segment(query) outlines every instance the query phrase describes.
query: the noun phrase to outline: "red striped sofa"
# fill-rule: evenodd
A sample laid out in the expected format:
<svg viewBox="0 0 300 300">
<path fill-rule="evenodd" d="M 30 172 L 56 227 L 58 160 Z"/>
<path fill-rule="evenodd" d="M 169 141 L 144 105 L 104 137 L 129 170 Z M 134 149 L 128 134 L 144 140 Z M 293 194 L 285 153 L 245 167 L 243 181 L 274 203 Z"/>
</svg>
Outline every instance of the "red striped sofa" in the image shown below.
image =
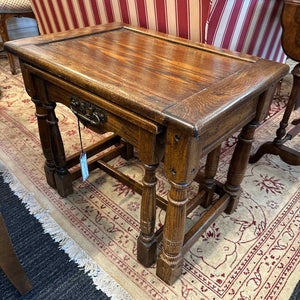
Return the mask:
<svg viewBox="0 0 300 300">
<path fill-rule="evenodd" d="M 285 59 L 280 40 L 281 35 L 280 16 L 284 0 L 152 0 L 31 0 L 32 7 L 35 14 L 41 34 L 50 33 L 111 22 L 117 21 L 143 27 L 205 43 L 270 59 L 283 62 Z"/>
<path fill-rule="evenodd" d="M 33 10 L 36 16 L 39 28 L 41 34 L 50 33 L 111 22 L 123 22 L 129 24 L 159 31 L 198 41 L 204 42 L 205 30 L 211 1 L 203 0 L 126 0 L 31 0 Z"/>
<path fill-rule="evenodd" d="M 281 35 L 282 31 L 281 24 L 281 15 L 284 3 L 284 0 L 245 0 L 241 1 L 237 0 L 213 0 L 208 22 L 207 35 L 206 43 L 216 46 L 261 57 L 280 62 L 284 62 L 286 58 L 281 45 Z"/>
</svg>

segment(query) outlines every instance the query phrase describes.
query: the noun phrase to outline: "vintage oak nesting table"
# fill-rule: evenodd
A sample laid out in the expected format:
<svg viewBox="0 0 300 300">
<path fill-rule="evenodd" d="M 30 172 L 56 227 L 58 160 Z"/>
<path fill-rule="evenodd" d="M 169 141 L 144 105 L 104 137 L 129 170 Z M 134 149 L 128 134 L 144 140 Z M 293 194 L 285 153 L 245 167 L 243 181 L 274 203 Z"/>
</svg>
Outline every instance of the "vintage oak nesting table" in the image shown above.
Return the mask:
<svg viewBox="0 0 300 300">
<path fill-rule="evenodd" d="M 204 231 L 221 212 L 230 213 L 236 208 L 240 194 L 240 185 L 245 172 L 255 129 L 267 113 L 276 83 L 288 72 L 288 66 L 250 56 L 224 50 L 151 31 L 118 24 L 108 24 L 61 33 L 42 36 L 6 43 L 4 48 L 19 57 L 26 89 L 36 106 L 36 113 L 45 161 L 45 171 L 48 184 L 64 197 L 72 193 L 72 181 L 81 176 L 80 169 L 68 170 L 79 163 L 79 153 L 66 159 L 55 112 L 57 101 L 67 106 L 91 129 L 100 133 L 112 131 L 113 135 L 87 149 L 88 158 L 112 145 L 116 145 L 98 158 L 90 159 L 89 170 L 100 168 L 142 194 L 140 221 L 141 231 L 138 240 L 138 260 L 147 267 L 156 262 L 157 242 L 163 238 L 163 248 L 157 259 L 157 275 L 170 285 L 181 275 L 184 254 Z M 137 148 L 145 170 L 143 184 L 139 184 L 106 163 L 120 154 L 127 159 L 132 156 L 133 147 Z M 230 165 L 227 178 L 224 184 L 214 180 L 222 142 L 242 128 Z M 156 183 L 155 170 L 162 160 L 171 188 L 167 200 L 156 195 Z M 205 214 L 189 231 L 185 233 L 185 220 L 188 213 L 200 204 L 205 207 L 210 207 Z M 167 211 L 164 227 L 154 232 L 156 204 Z M 199 181 L 199 194 L 193 199 L 187 199 L 187 189 L 193 180 Z M 198 173 L 200 157 L 208 153 L 204 174 Z M 211 205 L 213 193 L 219 195 L 219 200 Z"/>
</svg>

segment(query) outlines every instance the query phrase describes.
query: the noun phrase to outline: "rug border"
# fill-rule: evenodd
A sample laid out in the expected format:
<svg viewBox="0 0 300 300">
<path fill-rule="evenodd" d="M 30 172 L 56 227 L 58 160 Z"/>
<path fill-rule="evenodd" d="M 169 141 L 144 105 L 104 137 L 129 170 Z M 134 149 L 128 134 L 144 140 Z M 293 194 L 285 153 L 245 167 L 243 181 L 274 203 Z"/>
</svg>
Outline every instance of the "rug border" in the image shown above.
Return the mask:
<svg viewBox="0 0 300 300">
<path fill-rule="evenodd" d="M 87 253 L 91 246 L 94 248 L 89 241 L 83 246 L 79 246 L 76 239 L 79 235 L 83 238 L 82 234 L 70 226 L 71 224 L 66 225 L 68 222 L 56 208 L 51 203 L 46 206 L 43 200 L 43 195 L 31 184 L 27 180 L 23 174 L 14 169 L 14 167 L 7 157 L 3 159 L 6 155 L 2 152 L 0 156 L 0 174 L 13 192 L 21 201 L 29 212 L 31 214 L 40 222 L 45 233 L 49 233 L 51 237 L 54 241 L 59 243 L 59 249 L 63 250 L 70 258 L 73 261 L 77 264 L 79 268 L 84 270 L 87 275 L 92 278 L 94 284 L 97 289 L 101 289 L 105 294 L 113 300 L 117 300 L 121 299 L 128 300 L 133 299 L 126 290 L 122 281 L 122 286 L 110 275 L 91 258 Z M 64 226 L 71 227 L 70 231 L 68 228 L 68 233 L 64 230 Z M 110 266 L 110 270 L 115 268 L 114 266 Z M 97 255 L 101 255 L 100 251 Z M 3 161 L 7 162 L 4 165 Z M 144 293 L 142 296 L 145 297 Z M 51 216 L 56 214 L 56 216 Z"/>
</svg>

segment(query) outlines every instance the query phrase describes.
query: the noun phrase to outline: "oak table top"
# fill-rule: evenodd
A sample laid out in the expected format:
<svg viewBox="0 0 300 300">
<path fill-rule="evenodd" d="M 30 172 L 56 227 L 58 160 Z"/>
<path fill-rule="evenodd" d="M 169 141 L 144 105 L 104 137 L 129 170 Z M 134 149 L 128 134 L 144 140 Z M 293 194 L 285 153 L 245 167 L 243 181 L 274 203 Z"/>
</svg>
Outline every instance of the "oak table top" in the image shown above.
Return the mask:
<svg viewBox="0 0 300 300">
<path fill-rule="evenodd" d="M 72 182 L 82 176 L 78 166 L 80 152 L 66 159 L 55 111 L 56 102 L 60 102 L 68 107 L 91 129 L 100 133 L 111 131 L 115 134 L 102 140 L 86 150 L 89 160 L 89 171 L 100 168 L 142 195 L 140 215 L 140 233 L 137 243 L 137 260 L 148 268 L 157 260 L 156 274 L 168 284 L 173 284 L 182 272 L 184 254 L 222 211 L 229 214 L 236 209 L 241 192 L 241 184 L 246 170 L 255 129 L 268 112 L 276 84 L 289 71 L 287 66 L 256 57 L 225 50 L 152 31 L 119 24 L 97 26 L 5 43 L 5 49 L 19 57 L 26 89 L 35 104 L 40 136 L 45 162 L 44 170 L 48 184 L 64 197 L 73 192 Z M 145 171 L 142 183 L 136 182 L 107 163 L 119 155 L 128 160 L 133 156 L 133 147 L 137 148 Z M 231 160 L 225 184 L 215 180 L 222 142 L 242 128 Z M 167 199 L 157 196 L 155 171 L 164 157 L 164 172 L 171 184 Z M 205 214 L 185 233 L 186 215 L 199 205 L 208 208 Z M 156 205 L 167 211 L 164 226 L 155 231 Z M 188 199 L 188 187 L 194 181 L 199 182 L 199 193 L 192 199 Z M 207 153 L 204 173 L 200 173 L 200 158 Z M 157 257 L 157 245 L 162 238 L 163 244 L 161 252 Z M 105 149 L 109 150 L 93 159 L 93 155 Z M 218 195 L 218 201 L 212 202 L 214 195 Z"/>
<path fill-rule="evenodd" d="M 87 88 L 92 92 L 113 102 L 124 108 L 129 109 L 147 118 L 164 125 L 174 122 L 196 135 L 208 125 L 213 118 L 217 117 L 221 118 L 230 107 L 244 101 L 248 97 L 259 94 L 269 84 L 277 80 L 288 68 L 284 65 L 279 65 L 273 62 L 255 57 L 223 50 L 203 44 L 190 42 L 186 40 L 153 32 L 149 30 L 139 29 L 127 26 L 107 24 L 99 27 L 85 28 L 72 32 L 41 36 L 7 43 L 5 48 L 22 59 L 62 78 Z"/>
</svg>

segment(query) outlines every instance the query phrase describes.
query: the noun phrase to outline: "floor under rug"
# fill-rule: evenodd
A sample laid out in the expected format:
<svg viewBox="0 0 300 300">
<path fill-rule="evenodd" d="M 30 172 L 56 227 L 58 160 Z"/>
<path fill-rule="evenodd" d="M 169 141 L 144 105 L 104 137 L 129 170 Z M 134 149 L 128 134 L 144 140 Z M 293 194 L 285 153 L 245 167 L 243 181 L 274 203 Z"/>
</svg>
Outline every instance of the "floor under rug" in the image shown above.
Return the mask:
<svg viewBox="0 0 300 300">
<path fill-rule="evenodd" d="M 93 277 L 93 281 L 100 289 L 107 286 L 102 282 L 110 277 L 117 282 L 135 299 L 284 299 L 288 299 L 297 283 L 299 271 L 299 232 L 300 168 L 285 164 L 278 157 L 266 155 L 259 162 L 248 167 L 242 186 L 243 192 L 238 208 L 232 215 L 222 214 L 186 254 L 182 277 L 172 286 L 168 286 L 155 276 L 155 266 L 147 269 L 141 266 L 136 259 L 136 242 L 139 232 L 139 218 L 140 196 L 119 182 L 100 171 L 92 172 L 87 182 L 83 183 L 79 180 L 74 182 L 74 194 L 64 199 L 46 184 L 43 169 L 44 160 L 41 150 L 33 104 L 24 90 L 20 76 L 13 76 L 9 74 L 7 65 L 0 58 L 0 88 L 3 93 L 0 104 L 0 160 L 25 188 L 41 208 L 35 209 L 35 204 L 31 206 L 37 215 L 39 211 L 53 219 L 66 235 L 50 228 L 47 229 L 74 260 L 78 260 Z M 76 126 L 76 120 L 68 108 L 59 105 L 57 113 L 67 156 L 78 151 L 80 146 Z M 281 118 L 280 111 L 288 97 L 283 86 L 282 94 L 274 100 L 268 120 L 256 131 L 254 149 L 263 141 L 272 139 Z M 113 166 L 140 182 L 143 175 L 143 169 L 137 158 L 127 162 L 118 157 L 112 162 Z M 223 145 L 217 179 L 224 182 L 236 139 L 237 133 Z M 158 181 L 157 192 L 164 198 L 167 194 L 169 187 L 161 166 L 157 173 Z M 84 129 L 82 133 L 84 146 L 88 146 L 102 137 Z M 200 208 L 189 214 L 187 226 L 189 226 L 205 212 Z M 164 223 L 164 212 L 157 208 L 157 228 Z M 75 243 L 81 250 L 79 257 L 70 250 L 69 243 Z M 300 140 L 298 135 L 290 144 L 300 151 Z M 189 188 L 189 196 L 194 197 L 198 187 L 196 183 Z M 121 289 L 112 297 L 120 300 Z"/>
<path fill-rule="evenodd" d="M 109 299 L 105 294 L 98 290 L 93 284 L 92 279 L 81 270 L 78 267 L 73 261 L 70 261 L 68 255 L 62 250 L 58 249 L 58 243 L 54 242 L 49 234 L 45 234 L 41 225 L 37 219 L 31 215 L 15 194 L 11 190 L 8 183 L 4 183 L 2 176 L 0 174 L 0 210 L 4 220 L 15 250 L 20 261 L 30 280 L 35 288 L 21 297 L 0 268 L 0 299 L 7 300 L 19 299 L 24 300 L 41 299 L 45 300 L 64 299 L 84 299 L 88 300 L 99 299 Z"/>
</svg>

